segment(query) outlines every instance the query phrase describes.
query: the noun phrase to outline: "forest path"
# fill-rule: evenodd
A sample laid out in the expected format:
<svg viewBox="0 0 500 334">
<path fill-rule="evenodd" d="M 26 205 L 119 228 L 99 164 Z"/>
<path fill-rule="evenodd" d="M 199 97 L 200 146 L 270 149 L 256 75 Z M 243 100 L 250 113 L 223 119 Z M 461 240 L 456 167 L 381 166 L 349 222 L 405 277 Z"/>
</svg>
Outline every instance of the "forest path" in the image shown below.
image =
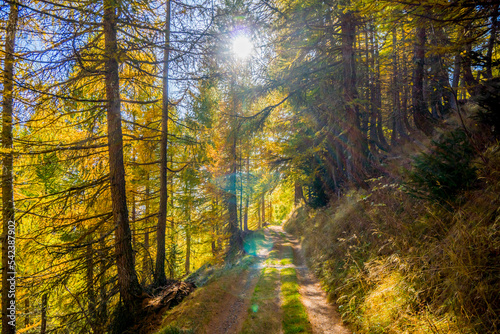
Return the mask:
<svg viewBox="0 0 500 334">
<path fill-rule="evenodd" d="M 220 304 L 220 309 L 217 310 L 217 314 L 201 332 L 211 334 L 235 334 L 241 331 L 243 323 L 247 317 L 251 299 L 254 290 L 261 273 L 262 264 L 266 261 L 269 256 L 271 248 L 275 241 L 275 236 L 271 235 L 269 231 L 265 231 L 266 243 L 257 248 L 254 254 L 259 260 L 240 276 L 238 280 L 235 280 L 230 290 L 226 292 L 224 298 Z"/>
<path fill-rule="evenodd" d="M 284 231 L 282 226 L 270 226 L 269 228 L 280 235 L 286 240 L 289 241 L 293 249 L 294 260 L 299 286 L 299 290 L 303 304 L 306 308 L 309 320 L 312 326 L 313 334 L 347 334 L 351 333 L 342 323 L 340 316 L 333 306 L 327 300 L 326 294 L 322 289 L 318 280 L 309 270 L 306 264 L 304 254 L 300 242 L 292 237 Z"/>
<path fill-rule="evenodd" d="M 281 226 L 270 226 L 264 230 L 266 241 L 257 247 L 254 254 L 259 259 L 235 279 L 215 308 L 213 315 L 209 323 L 195 333 L 220 334 L 242 334 L 253 333 L 260 334 L 301 333 L 324 334 L 350 334 L 349 330 L 343 326 L 339 316 L 335 309 L 327 300 L 326 293 L 322 290 L 318 281 L 307 268 L 304 255 L 299 242 L 285 232 Z M 294 270 L 296 274 L 296 281 L 298 285 L 298 293 L 306 315 L 300 320 L 300 315 L 290 315 L 290 308 L 287 309 L 284 293 L 284 278 L 289 270 Z M 292 316 L 292 325 L 286 324 L 286 318 Z M 302 321 L 302 330 L 297 328 L 296 323 Z"/>
</svg>

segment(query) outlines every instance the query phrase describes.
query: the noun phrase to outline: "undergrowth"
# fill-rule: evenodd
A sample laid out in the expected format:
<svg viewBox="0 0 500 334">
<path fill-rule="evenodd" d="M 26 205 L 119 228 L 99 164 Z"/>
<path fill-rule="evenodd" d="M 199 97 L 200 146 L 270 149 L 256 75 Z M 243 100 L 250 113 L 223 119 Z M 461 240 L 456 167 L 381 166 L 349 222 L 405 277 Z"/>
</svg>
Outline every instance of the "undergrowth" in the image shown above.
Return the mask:
<svg viewBox="0 0 500 334">
<path fill-rule="evenodd" d="M 402 181 L 387 177 L 370 180 L 370 190 L 352 191 L 321 211 L 299 207 L 286 225 L 287 231 L 303 237 L 303 245 L 310 264 L 328 291 L 329 297 L 337 302 L 343 319 L 350 324 L 357 333 L 499 333 L 500 327 L 500 146 L 494 145 L 463 168 L 476 173 L 473 177 L 468 174 L 469 180 L 474 179 L 481 183 L 472 189 L 467 181 L 462 187 L 445 189 L 445 194 L 439 191 L 439 180 L 426 190 L 430 198 L 417 198 L 406 191 Z M 444 202 L 435 201 L 435 196 L 446 197 Z"/>
</svg>

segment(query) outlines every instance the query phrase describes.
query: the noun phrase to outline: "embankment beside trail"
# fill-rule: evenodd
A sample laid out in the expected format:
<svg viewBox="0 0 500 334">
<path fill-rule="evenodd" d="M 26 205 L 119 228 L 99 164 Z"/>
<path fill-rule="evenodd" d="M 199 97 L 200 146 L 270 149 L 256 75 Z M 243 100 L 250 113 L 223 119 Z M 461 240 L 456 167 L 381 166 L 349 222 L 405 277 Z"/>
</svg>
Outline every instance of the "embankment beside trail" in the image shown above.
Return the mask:
<svg viewBox="0 0 500 334">
<path fill-rule="evenodd" d="M 310 266 L 321 280 L 329 295 L 339 306 L 339 313 L 356 333 L 500 333 L 500 327 L 500 226 L 500 156 L 498 148 L 484 153 L 490 164 L 477 167 L 478 179 L 483 181 L 479 187 L 462 192 L 452 208 L 431 201 L 413 198 L 405 191 L 401 181 L 389 178 L 379 178 L 370 181 L 370 191 L 353 191 L 345 195 L 325 209 L 314 210 L 303 207 L 298 208 L 286 224 L 285 229 L 300 239 Z"/>
</svg>

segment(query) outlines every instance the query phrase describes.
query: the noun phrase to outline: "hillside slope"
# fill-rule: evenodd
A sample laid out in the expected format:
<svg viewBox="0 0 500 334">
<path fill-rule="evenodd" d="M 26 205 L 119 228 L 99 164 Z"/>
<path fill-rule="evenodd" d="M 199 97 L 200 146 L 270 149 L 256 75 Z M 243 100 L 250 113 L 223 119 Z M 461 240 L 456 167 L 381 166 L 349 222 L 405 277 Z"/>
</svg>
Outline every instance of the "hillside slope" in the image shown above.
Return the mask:
<svg viewBox="0 0 500 334">
<path fill-rule="evenodd" d="M 317 210 L 301 207 L 297 209 L 286 225 L 286 230 L 301 238 L 308 261 L 326 288 L 330 298 L 338 303 L 341 316 L 359 333 L 500 333 L 500 215 L 500 146 L 493 145 L 463 165 L 455 161 L 446 161 L 441 155 L 450 156 L 455 150 L 443 150 L 435 144 L 426 155 L 421 155 L 413 161 L 413 169 L 439 167 L 417 182 L 410 172 L 371 180 L 369 189 L 349 192 L 326 208 Z M 473 182 L 465 182 L 460 168 L 471 168 L 473 174 L 469 176 Z"/>
</svg>

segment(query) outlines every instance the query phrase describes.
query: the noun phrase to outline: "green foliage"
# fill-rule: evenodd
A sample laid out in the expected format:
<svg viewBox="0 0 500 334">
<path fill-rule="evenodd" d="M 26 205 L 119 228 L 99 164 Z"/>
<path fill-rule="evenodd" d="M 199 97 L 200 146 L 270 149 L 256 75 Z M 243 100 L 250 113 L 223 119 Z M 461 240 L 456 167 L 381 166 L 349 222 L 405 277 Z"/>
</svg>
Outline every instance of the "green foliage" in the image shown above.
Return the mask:
<svg viewBox="0 0 500 334">
<path fill-rule="evenodd" d="M 413 163 L 413 169 L 408 173 L 409 179 L 407 187 L 411 194 L 421 198 L 424 198 L 442 203 L 446 203 L 453 200 L 460 192 L 470 188 L 474 184 L 477 179 L 476 170 L 471 163 L 474 156 L 472 147 L 463 129 L 447 133 L 440 141 L 433 141 L 429 153 L 423 153 L 415 157 Z"/>
</svg>

